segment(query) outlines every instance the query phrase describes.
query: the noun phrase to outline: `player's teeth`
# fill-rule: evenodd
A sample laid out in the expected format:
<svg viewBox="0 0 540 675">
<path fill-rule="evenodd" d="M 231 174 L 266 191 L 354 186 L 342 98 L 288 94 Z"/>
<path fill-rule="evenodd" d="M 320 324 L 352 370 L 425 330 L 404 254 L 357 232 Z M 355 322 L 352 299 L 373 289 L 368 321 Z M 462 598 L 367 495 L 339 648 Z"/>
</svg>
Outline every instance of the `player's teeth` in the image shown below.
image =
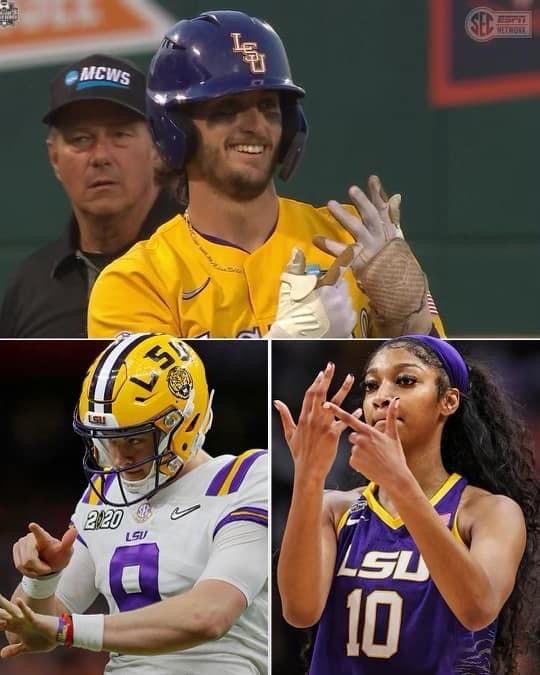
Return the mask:
<svg viewBox="0 0 540 675">
<path fill-rule="evenodd" d="M 237 151 L 243 152 L 251 154 L 259 154 L 263 152 L 263 146 L 259 145 L 236 145 L 232 147 Z"/>
</svg>

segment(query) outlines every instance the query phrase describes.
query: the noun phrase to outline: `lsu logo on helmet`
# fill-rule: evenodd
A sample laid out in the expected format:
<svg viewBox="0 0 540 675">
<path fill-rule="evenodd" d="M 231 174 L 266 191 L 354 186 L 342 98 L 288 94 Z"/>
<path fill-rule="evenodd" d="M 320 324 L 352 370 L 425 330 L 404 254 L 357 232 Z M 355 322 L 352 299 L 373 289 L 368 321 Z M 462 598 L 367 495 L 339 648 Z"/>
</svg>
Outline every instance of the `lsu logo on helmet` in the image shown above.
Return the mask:
<svg viewBox="0 0 540 675">
<path fill-rule="evenodd" d="M 256 42 L 240 42 L 242 34 L 235 32 L 230 33 L 233 43 L 233 53 L 241 53 L 244 61 L 249 65 L 250 71 L 254 74 L 264 74 L 266 71 L 266 55 L 257 51 L 258 46 Z"/>
</svg>

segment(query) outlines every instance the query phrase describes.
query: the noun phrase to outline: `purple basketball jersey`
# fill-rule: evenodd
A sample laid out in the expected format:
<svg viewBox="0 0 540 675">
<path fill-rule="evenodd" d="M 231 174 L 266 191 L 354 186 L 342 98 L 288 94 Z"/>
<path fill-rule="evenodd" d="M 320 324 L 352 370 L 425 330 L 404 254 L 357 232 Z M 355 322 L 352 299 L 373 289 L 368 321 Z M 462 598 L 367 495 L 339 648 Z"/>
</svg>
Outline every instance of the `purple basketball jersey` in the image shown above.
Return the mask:
<svg viewBox="0 0 540 675">
<path fill-rule="evenodd" d="M 489 675 L 491 651 L 496 633 L 496 621 L 480 631 L 470 632 L 457 620 L 439 593 L 413 540 L 400 518 L 393 518 L 379 503 L 374 494 L 375 485 L 371 484 L 340 521 L 337 556 L 333 582 L 324 612 L 318 625 L 309 675 Z M 460 497 L 468 481 L 454 473 L 430 500 L 443 521 L 458 536 L 454 521 Z"/>
</svg>

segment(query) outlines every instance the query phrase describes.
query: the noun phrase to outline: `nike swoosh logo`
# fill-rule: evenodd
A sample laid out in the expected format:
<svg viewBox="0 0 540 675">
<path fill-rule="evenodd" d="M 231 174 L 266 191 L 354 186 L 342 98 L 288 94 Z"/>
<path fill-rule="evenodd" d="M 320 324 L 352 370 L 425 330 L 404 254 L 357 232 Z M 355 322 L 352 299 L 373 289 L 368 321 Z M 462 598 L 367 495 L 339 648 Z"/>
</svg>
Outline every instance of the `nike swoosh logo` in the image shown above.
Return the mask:
<svg viewBox="0 0 540 675">
<path fill-rule="evenodd" d="M 188 291 L 182 291 L 182 300 L 188 300 L 192 299 L 195 297 L 205 289 L 208 285 L 210 281 L 210 277 L 208 277 L 204 283 L 200 286 L 192 290 Z"/>
<path fill-rule="evenodd" d="M 197 505 L 181 510 L 176 506 L 170 516 L 171 520 L 176 520 L 183 517 L 196 510 L 202 507 L 199 503 Z"/>
</svg>

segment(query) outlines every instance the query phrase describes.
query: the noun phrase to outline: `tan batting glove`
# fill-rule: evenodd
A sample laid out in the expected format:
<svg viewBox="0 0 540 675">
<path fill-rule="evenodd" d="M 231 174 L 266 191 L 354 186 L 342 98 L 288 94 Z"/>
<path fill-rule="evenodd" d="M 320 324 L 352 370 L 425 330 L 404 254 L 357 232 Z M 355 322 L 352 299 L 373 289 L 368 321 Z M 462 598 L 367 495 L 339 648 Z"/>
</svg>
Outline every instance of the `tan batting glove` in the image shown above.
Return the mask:
<svg viewBox="0 0 540 675">
<path fill-rule="evenodd" d="M 370 176 L 368 183 L 369 198 L 358 186 L 350 187 L 349 194 L 357 212 L 356 216 L 334 201 L 328 202 L 328 208 L 334 216 L 355 239 L 353 249 L 355 254 L 351 266 L 358 285 L 368 297 L 371 309 L 371 324 L 370 333 L 389 338 L 407 332 L 428 333 L 431 327 L 432 321 L 427 302 L 427 280 L 418 262 L 404 238 L 400 225 L 400 211 L 401 195 L 396 194 L 388 199 L 377 176 Z M 337 256 L 346 248 L 345 244 L 320 236 L 314 238 L 314 243 L 323 250 Z"/>
<path fill-rule="evenodd" d="M 400 225 L 400 214 L 401 194 L 396 194 L 387 198 L 378 176 L 370 176 L 368 183 L 369 198 L 358 186 L 352 186 L 349 190 L 349 195 L 358 213 L 354 215 L 335 200 L 328 201 L 328 209 L 336 219 L 354 238 L 353 250 L 355 255 L 351 265 L 355 277 L 358 281 L 365 266 L 374 256 L 378 254 L 389 241 L 395 238 L 404 238 Z M 344 251 L 347 245 L 321 236 L 316 236 L 313 241 L 318 248 L 332 255 L 337 256 Z"/>
<path fill-rule="evenodd" d="M 353 309 L 348 287 L 342 276 L 354 257 L 352 246 L 347 248 L 338 256 L 328 271 L 322 278 L 314 274 L 305 274 L 306 266 L 304 252 L 294 247 L 291 259 L 281 277 L 277 316 L 266 338 L 326 338 L 351 337 L 357 318 Z"/>
</svg>

